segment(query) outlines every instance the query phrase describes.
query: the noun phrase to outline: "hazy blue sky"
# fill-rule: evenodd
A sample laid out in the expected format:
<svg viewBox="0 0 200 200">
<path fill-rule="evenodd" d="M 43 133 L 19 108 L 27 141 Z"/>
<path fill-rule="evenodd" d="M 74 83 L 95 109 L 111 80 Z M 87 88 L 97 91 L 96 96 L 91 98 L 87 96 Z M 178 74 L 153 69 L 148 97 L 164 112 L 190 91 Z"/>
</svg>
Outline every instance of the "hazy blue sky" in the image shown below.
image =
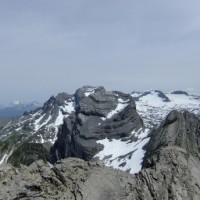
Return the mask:
<svg viewBox="0 0 200 200">
<path fill-rule="evenodd" d="M 84 85 L 102 85 L 109 90 L 120 90 L 126 92 L 130 92 L 134 90 L 144 90 L 153 88 L 167 91 L 175 89 L 188 89 L 200 93 L 200 10 L 200 0 L 170 0 L 166 1 L 162 0 L 143 1 L 133 0 L 13 0 L 0 0 L 0 68 L 1 72 L 0 85 L 0 103 L 17 99 L 23 99 L 27 101 L 36 100 L 44 101 L 52 95 L 64 91 L 72 94 L 78 88 Z"/>
</svg>

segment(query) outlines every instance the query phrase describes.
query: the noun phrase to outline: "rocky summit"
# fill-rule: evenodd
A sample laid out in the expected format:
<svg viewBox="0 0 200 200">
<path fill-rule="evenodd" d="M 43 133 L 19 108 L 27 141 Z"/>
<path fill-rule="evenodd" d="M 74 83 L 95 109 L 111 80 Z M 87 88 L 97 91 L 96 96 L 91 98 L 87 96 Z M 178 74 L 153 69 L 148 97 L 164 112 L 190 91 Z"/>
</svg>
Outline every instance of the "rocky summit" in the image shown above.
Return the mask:
<svg viewBox="0 0 200 200">
<path fill-rule="evenodd" d="M 142 170 L 135 174 L 131 175 L 126 172 L 106 167 L 99 161 L 86 161 L 76 158 L 67 158 L 59 160 L 53 165 L 40 160 L 37 161 L 28 166 L 20 165 L 20 167 L 16 168 L 9 164 L 4 164 L 0 166 L 0 199 L 41 199 L 39 200 L 48 199 L 52 200 L 57 199 L 92 200 L 130 200 L 134 199 L 139 200 L 189 200 L 200 200 L 200 147 L 199 143 L 200 133 L 200 119 L 190 112 L 186 112 L 171 111 L 160 125 L 151 132 L 149 142 L 145 145 L 146 152 L 142 164 Z"/>
</svg>

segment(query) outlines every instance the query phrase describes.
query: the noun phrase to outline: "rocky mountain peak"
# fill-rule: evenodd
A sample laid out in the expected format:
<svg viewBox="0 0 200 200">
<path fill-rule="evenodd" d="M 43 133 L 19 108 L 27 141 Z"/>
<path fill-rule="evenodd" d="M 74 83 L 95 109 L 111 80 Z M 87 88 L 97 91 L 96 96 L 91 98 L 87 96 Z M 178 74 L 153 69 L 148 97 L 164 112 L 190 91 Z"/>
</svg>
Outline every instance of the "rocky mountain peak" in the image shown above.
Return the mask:
<svg viewBox="0 0 200 200">
<path fill-rule="evenodd" d="M 158 158 L 157 155 L 161 148 L 173 148 L 175 147 L 181 149 L 185 152 L 195 155 L 199 155 L 200 151 L 200 119 L 192 113 L 188 112 L 189 111 L 180 112 L 173 110 L 167 115 L 166 119 L 162 122 L 158 128 L 152 131 L 152 135 L 150 140 L 147 146 L 146 153 L 143 166 L 145 167 L 149 165 L 150 165 L 151 167 L 152 163 L 156 163 Z"/>
<path fill-rule="evenodd" d="M 115 139 L 119 140 L 125 137 L 127 142 L 133 138 L 135 133 L 140 133 L 144 128 L 142 119 L 139 116 L 136 111 L 136 108 L 134 100 L 130 95 L 115 91 L 107 91 L 102 87 L 92 87 L 86 86 L 77 90 L 74 96 L 76 106 L 76 110 L 75 114 L 65 119 L 65 122 L 60 129 L 58 134 L 58 138 L 52 150 L 52 161 L 55 162 L 56 160 L 70 156 L 81 158 L 85 160 L 91 160 L 96 154 L 105 149 L 105 145 L 98 142 L 99 141 L 107 139 L 111 140 Z M 109 161 L 114 155 L 111 154 L 108 158 Z"/>
</svg>

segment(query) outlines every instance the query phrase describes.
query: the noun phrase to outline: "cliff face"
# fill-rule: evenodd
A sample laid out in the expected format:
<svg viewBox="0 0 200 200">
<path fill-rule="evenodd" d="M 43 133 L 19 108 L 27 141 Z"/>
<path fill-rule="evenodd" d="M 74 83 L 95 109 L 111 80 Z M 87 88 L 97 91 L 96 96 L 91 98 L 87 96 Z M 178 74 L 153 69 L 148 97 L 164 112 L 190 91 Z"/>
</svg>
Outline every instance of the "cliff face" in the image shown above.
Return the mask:
<svg viewBox="0 0 200 200">
<path fill-rule="evenodd" d="M 112 139 L 119 139 L 126 138 L 131 136 L 132 131 L 138 131 L 143 128 L 144 128 L 142 120 L 136 111 L 136 107 L 133 98 L 129 95 L 119 92 L 107 92 L 104 88 L 100 87 L 95 89 L 88 89 L 86 86 L 76 91 L 75 96 L 76 112 L 72 115 L 64 120 L 64 123 L 60 129 L 58 133 L 58 138 L 56 142 L 51 151 L 52 155 L 52 162 L 61 159 L 71 156 L 81 158 L 85 160 L 91 160 L 94 156 L 96 154 L 103 149 L 104 146 L 96 142 L 105 138 Z"/>
<path fill-rule="evenodd" d="M 188 112 L 181 113 L 176 111 L 172 111 L 161 124 L 152 134 L 149 142 L 146 146 L 146 153 L 143 162 L 143 169 L 138 173 L 133 175 L 117 170 L 105 167 L 99 162 L 89 162 L 74 158 L 69 158 L 59 161 L 52 167 L 42 161 L 38 161 L 30 165 L 29 167 L 23 166 L 17 169 L 9 165 L 2 165 L 0 168 L 1 173 L 0 180 L 0 199 L 67 199 L 93 200 L 122 199 L 133 200 L 131 199 L 142 200 L 166 200 L 170 199 L 175 200 L 187 200 L 189 199 L 196 200 L 200 199 L 200 167 L 199 148 L 200 126 L 200 120 L 194 115 Z"/>
<path fill-rule="evenodd" d="M 199 152 L 200 146 L 199 142 L 200 134 L 200 121 L 194 114 L 187 112 L 187 111 L 183 113 L 175 111 L 172 111 L 161 124 L 159 128 L 155 130 L 146 148 L 146 154 L 143 163 L 143 170 L 137 175 L 138 179 L 138 183 L 144 191 L 148 191 L 148 194 L 145 194 L 145 199 L 149 194 L 149 199 L 200 199 L 200 181 L 199 177 L 200 173 L 200 161 Z"/>
<path fill-rule="evenodd" d="M 166 118 L 157 129 L 153 131 L 153 134 L 150 140 L 146 150 L 146 159 L 144 159 L 143 166 L 144 168 L 150 166 L 154 163 L 158 161 L 156 157 L 159 151 L 160 151 L 164 148 L 165 149 L 179 149 L 188 154 L 193 156 L 198 157 L 200 152 L 200 121 L 198 117 L 191 113 L 186 111 L 182 113 L 177 111 L 171 111 Z"/>
</svg>

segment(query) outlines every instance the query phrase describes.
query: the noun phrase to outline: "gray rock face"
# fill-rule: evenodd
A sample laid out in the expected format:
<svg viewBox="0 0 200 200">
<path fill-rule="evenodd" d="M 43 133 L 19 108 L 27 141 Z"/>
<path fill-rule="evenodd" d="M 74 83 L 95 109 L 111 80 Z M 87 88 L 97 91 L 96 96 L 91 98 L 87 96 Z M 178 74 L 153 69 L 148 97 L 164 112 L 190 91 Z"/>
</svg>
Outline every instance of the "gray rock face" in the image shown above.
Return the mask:
<svg viewBox="0 0 200 200">
<path fill-rule="evenodd" d="M 79 89 L 78 89 L 75 94 L 75 100 L 77 105 L 78 111 L 79 112 L 87 116 L 92 115 L 94 115 L 102 117 L 106 117 L 106 116 L 110 110 L 113 110 L 117 105 L 117 96 L 112 93 L 114 92 L 106 92 L 104 88 L 102 87 L 95 88 L 87 86 L 84 87 Z"/>
<path fill-rule="evenodd" d="M 39 199 L 43 200 L 46 199 L 53 200 L 57 199 L 61 200 L 63 199 L 70 200 L 107 200 L 126 199 L 130 186 L 133 182 L 132 178 L 128 174 L 103 167 L 99 162 L 85 162 L 81 160 L 73 158 L 68 158 L 60 161 L 52 168 L 40 161 L 34 163 L 28 167 L 22 166 L 18 170 L 9 165 L 0 166 L 1 175 L 0 180 L 0 199 L 8 200 L 13 199 Z"/>
<path fill-rule="evenodd" d="M 76 91 L 75 95 L 76 111 L 74 115 L 72 115 L 64 120 L 64 123 L 60 129 L 59 128 L 58 138 L 55 144 L 52 149 L 52 162 L 56 162 L 54 161 L 65 158 L 69 156 L 81 158 L 85 160 L 91 160 L 96 153 L 103 149 L 103 145 L 96 143 L 96 141 L 102 139 L 107 138 L 111 139 L 116 138 L 124 138 L 129 136 L 133 130 L 138 130 L 143 128 L 143 121 L 137 113 L 135 103 L 132 97 L 129 95 L 118 92 L 108 92 L 102 87 L 94 88 L 88 87 L 84 87 Z"/>
<path fill-rule="evenodd" d="M 153 132 L 152 136 L 146 148 L 146 155 L 143 162 L 143 169 L 138 175 L 139 184 L 143 190 L 147 190 L 149 193 L 144 195 L 144 199 L 149 195 L 149 199 L 173 199 L 182 200 L 191 199 L 196 200 L 200 198 L 200 161 L 199 150 L 200 146 L 199 142 L 200 132 L 200 121 L 194 114 L 187 112 L 187 111 L 183 113 L 175 111 L 172 111 L 161 124 L 159 128 Z"/>
<path fill-rule="evenodd" d="M 161 148 L 170 147 L 168 148 L 175 146 L 182 149 L 188 153 L 189 153 L 196 156 L 199 155 L 200 149 L 200 121 L 198 117 L 197 117 L 193 114 L 187 111 L 183 113 L 176 111 L 171 111 L 166 118 L 161 124 L 159 128 L 155 130 L 149 142 L 146 153 L 146 157 L 149 159 L 144 159 L 144 167 L 146 167 L 151 164 L 151 158 L 153 163 L 157 161 L 155 156 L 157 151 L 158 149 L 158 152 Z"/>
</svg>

